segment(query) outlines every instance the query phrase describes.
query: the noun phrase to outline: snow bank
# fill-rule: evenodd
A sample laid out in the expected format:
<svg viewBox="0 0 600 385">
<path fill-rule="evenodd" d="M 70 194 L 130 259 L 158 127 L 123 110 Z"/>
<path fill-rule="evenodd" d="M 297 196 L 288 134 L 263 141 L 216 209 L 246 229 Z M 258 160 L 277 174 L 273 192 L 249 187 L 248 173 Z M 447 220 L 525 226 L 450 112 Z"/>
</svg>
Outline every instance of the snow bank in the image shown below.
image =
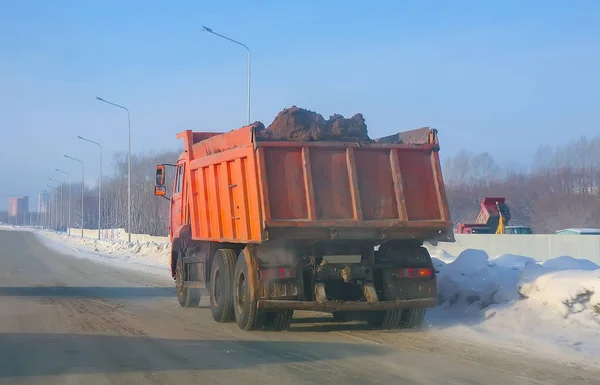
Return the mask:
<svg viewBox="0 0 600 385">
<path fill-rule="evenodd" d="M 505 254 L 492 259 L 482 250 L 466 249 L 452 261 L 448 255 L 444 255 L 445 261 L 438 260 L 434 255 L 434 262 L 438 275 L 438 292 L 439 303 L 445 307 L 473 307 L 484 309 L 492 305 L 498 305 L 525 298 L 529 298 L 547 305 L 559 303 L 563 306 L 553 306 L 554 310 L 566 317 L 570 314 L 587 311 L 599 317 L 600 283 L 600 267 L 589 260 L 579 260 L 569 257 L 561 257 L 549 260 L 541 264 L 529 257 Z"/>
<path fill-rule="evenodd" d="M 530 257 L 506 254 L 491 258 L 482 250 L 466 249 L 454 259 L 446 253 L 439 252 L 433 255 L 438 278 L 438 298 L 440 306 L 430 312 L 430 327 L 445 330 L 453 335 L 458 335 L 529 352 L 533 349 L 565 359 L 584 361 L 588 364 L 600 365 L 600 267 L 589 260 L 579 260 L 569 257 L 561 257 L 539 263 Z M 437 258 L 441 254 L 443 261 Z"/>
<path fill-rule="evenodd" d="M 543 274 L 538 277 L 530 283 L 522 283 L 519 289 L 520 294 L 529 300 L 538 302 L 565 318 L 575 317 L 581 322 L 600 327 L 600 270 L 569 270 L 567 271 L 559 271 Z"/>
<path fill-rule="evenodd" d="M 29 227 L 19 226 L 12 225 L 5 223 L 0 223 L 0 228 L 1 230 L 10 231 L 33 231 L 33 228 Z"/>
<path fill-rule="evenodd" d="M 140 243 L 136 242 L 129 243 L 124 241 L 110 240 L 101 240 L 75 236 L 71 236 L 49 232 L 42 232 L 43 235 L 53 240 L 75 247 L 75 250 L 93 254 L 102 259 L 123 262 L 127 262 L 147 267 L 152 267 L 162 269 L 170 269 L 170 244 L 166 243 L 162 244 L 153 242 Z"/>
</svg>

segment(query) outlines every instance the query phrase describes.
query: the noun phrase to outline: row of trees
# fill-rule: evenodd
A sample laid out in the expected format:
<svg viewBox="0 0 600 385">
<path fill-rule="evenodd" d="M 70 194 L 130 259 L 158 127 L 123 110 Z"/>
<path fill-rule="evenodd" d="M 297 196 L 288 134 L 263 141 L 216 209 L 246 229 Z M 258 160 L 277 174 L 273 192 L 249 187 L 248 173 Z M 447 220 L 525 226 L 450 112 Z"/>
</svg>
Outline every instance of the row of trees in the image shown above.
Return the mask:
<svg viewBox="0 0 600 385">
<path fill-rule="evenodd" d="M 479 210 L 478 204 L 482 197 L 489 196 L 506 197 L 513 218 L 510 224 L 529 225 L 538 233 L 552 233 L 557 230 L 572 227 L 600 227 L 600 135 L 593 138 L 583 137 L 556 148 L 540 147 L 534 157 L 531 167 L 527 170 L 511 165 L 502 167 L 487 153 L 470 153 L 462 151 L 444 162 L 444 175 L 452 219 L 455 224 L 474 220 Z"/>
<path fill-rule="evenodd" d="M 477 215 L 481 198 L 487 196 L 505 196 L 511 209 L 513 219 L 511 224 L 530 225 L 539 233 L 551 233 L 561 228 L 574 227 L 600 227 L 600 136 L 591 139 L 584 137 L 557 148 L 543 147 L 538 150 L 529 169 L 513 165 L 500 166 L 489 153 L 472 153 L 462 151 L 443 161 L 443 169 L 451 215 L 454 224 L 473 221 Z M 155 168 L 157 164 L 176 162 L 179 151 L 162 152 L 139 154 L 132 157 L 132 232 L 159 235 L 167 235 L 169 201 L 154 196 Z M 102 228 L 127 228 L 127 154 L 119 153 L 113 157 L 114 176 L 103 180 L 102 201 Z M 97 188 L 84 190 L 84 212 L 81 216 L 81 191 L 79 186 L 72 186 L 72 227 L 79 227 L 83 218 L 85 228 L 97 228 L 98 213 Z M 66 213 L 66 195 L 63 195 L 63 206 L 58 210 Z M 62 224 L 66 226 L 64 218 Z"/>
<path fill-rule="evenodd" d="M 167 235 L 169 202 L 154 195 L 156 165 L 164 163 L 175 163 L 180 151 L 166 151 L 160 152 L 132 155 L 132 225 L 133 233 L 139 233 L 157 235 Z M 68 219 L 69 203 L 71 207 L 71 227 L 80 228 L 83 221 L 84 228 L 95 229 L 98 225 L 98 187 L 91 188 L 85 187 L 83 194 L 83 217 L 81 207 L 81 186 L 76 184 L 71 187 L 71 198 L 69 202 L 67 193 L 69 185 L 65 184 L 63 188 L 62 200 L 57 187 L 51 199 L 53 217 L 46 216 L 44 224 L 56 228 L 63 228 L 69 226 Z M 122 228 L 127 229 L 128 217 L 128 176 L 127 153 L 118 153 L 113 156 L 114 173 L 112 177 L 104 177 L 102 182 L 101 223 L 103 229 Z"/>
</svg>

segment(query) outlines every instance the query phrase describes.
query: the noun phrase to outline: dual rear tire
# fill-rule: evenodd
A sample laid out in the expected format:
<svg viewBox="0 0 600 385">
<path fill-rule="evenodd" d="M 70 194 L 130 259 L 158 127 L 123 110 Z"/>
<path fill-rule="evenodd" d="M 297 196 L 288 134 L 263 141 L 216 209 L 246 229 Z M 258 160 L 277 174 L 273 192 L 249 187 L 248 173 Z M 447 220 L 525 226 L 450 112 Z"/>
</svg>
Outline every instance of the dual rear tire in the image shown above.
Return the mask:
<svg viewBox="0 0 600 385">
<path fill-rule="evenodd" d="M 177 257 L 175 278 L 176 282 L 176 286 L 178 301 L 181 307 L 198 307 L 201 297 L 200 289 L 194 288 L 188 288 L 184 287 L 185 276 L 184 272 L 183 255 L 180 251 Z"/>
<path fill-rule="evenodd" d="M 367 322 L 370 326 L 382 329 L 411 328 L 415 328 L 421 326 L 425 318 L 426 308 L 412 308 L 410 309 L 393 309 L 382 311 L 369 312 L 367 315 Z"/>
<path fill-rule="evenodd" d="M 410 309 L 393 309 L 382 311 L 354 312 L 350 311 L 338 311 L 331 313 L 335 322 L 348 322 L 360 320 L 365 321 L 372 327 L 381 329 L 414 328 L 420 326 L 424 321 L 426 310 L 425 308 L 414 308 Z"/>
<path fill-rule="evenodd" d="M 212 263 L 209 281 L 210 299 L 210 306 L 213 318 L 217 322 L 224 323 L 234 320 L 232 291 L 233 287 L 232 283 L 236 261 L 236 256 L 233 250 L 227 249 L 218 249 Z"/>
<path fill-rule="evenodd" d="M 221 323 L 230 322 L 235 320 L 239 328 L 246 331 L 258 330 L 262 329 L 276 331 L 281 331 L 289 328 L 293 317 L 293 310 L 266 311 L 258 309 L 256 296 L 252 296 L 249 271 L 245 256 L 243 252 L 237 257 L 234 251 L 230 249 L 218 249 L 212 263 L 209 281 L 210 303 L 211 312 L 214 320 Z M 382 311 L 364 312 L 361 318 L 365 319 L 370 326 L 382 329 L 413 328 L 420 326 L 424 321 L 426 308 L 414 308 L 412 309 L 393 309 Z M 183 288 L 183 264 L 181 254 L 177 261 L 176 274 L 178 301 L 182 307 L 197 307 L 200 300 L 200 294 L 199 289 Z M 348 322 L 355 318 L 356 312 L 333 312 L 333 318 L 339 322 Z"/>
<path fill-rule="evenodd" d="M 293 310 L 288 310 L 268 312 L 258 309 L 256 296 L 251 293 L 252 287 L 247 262 L 243 252 L 236 258 L 234 250 L 224 249 L 218 249 L 212 263 L 209 285 L 211 309 L 214 320 L 218 322 L 229 322 L 235 320 L 240 329 L 247 331 L 263 329 L 277 331 L 288 329 L 293 317 Z"/>
</svg>

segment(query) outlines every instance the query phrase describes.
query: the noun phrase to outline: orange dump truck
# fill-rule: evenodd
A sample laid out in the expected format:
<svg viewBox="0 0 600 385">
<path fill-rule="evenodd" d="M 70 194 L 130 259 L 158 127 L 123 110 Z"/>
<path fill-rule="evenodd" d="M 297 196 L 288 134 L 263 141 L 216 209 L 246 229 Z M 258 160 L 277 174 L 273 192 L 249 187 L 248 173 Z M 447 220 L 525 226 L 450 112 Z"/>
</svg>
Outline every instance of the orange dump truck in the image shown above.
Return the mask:
<svg viewBox="0 0 600 385">
<path fill-rule="evenodd" d="M 222 134 L 186 131 L 177 135 L 184 143 L 184 150 L 176 165 L 159 165 L 157 169 L 155 194 L 166 196 L 165 167 L 175 168 L 170 213 L 170 237 L 172 241 L 171 271 L 176 283 L 178 299 L 182 307 L 198 306 L 201 288 L 208 288 L 212 314 L 216 322 L 236 321 L 242 330 L 268 329 L 281 330 L 289 328 L 294 310 L 330 311 L 338 321 L 358 319 L 380 328 L 413 327 L 423 322 L 425 309 L 436 305 L 436 277 L 430 256 L 422 245 L 424 241 L 455 241 L 439 161 L 437 131 L 428 128 L 395 135 L 367 143 L 336 141 L 320 142 L 266 141 L 258 138 L 255 126 L 251 125 Z"/>
</svg>

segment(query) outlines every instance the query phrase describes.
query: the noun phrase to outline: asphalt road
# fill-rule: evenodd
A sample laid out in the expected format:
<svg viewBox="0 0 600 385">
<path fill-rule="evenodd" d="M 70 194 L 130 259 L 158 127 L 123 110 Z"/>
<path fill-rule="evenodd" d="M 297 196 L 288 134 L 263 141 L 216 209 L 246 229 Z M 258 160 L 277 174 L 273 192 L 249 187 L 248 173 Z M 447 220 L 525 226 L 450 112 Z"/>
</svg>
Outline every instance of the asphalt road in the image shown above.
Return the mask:
<svg viewBox="0 0 600 385">
<path fill-rule="evenodd" d="M 233 324 L 215 324 L 203 298 L 200 309 L 183 309 L 177 304 L 172 282 L 168 279 L 61 254 L 47 248 L 33 232 L 0 231 L 0 384 L 86 384 L 245 384 L 361 384 L 600 384 L 600 373 L 491 348 L 478 346 L 439 337 L 428 331 L 403 331 L 385 332 L 369 330 L 363 325 L 333 323 L 330 317 L 311 313 L 299 314 L 289 332 L 242 332 Z"/>
</svg>

